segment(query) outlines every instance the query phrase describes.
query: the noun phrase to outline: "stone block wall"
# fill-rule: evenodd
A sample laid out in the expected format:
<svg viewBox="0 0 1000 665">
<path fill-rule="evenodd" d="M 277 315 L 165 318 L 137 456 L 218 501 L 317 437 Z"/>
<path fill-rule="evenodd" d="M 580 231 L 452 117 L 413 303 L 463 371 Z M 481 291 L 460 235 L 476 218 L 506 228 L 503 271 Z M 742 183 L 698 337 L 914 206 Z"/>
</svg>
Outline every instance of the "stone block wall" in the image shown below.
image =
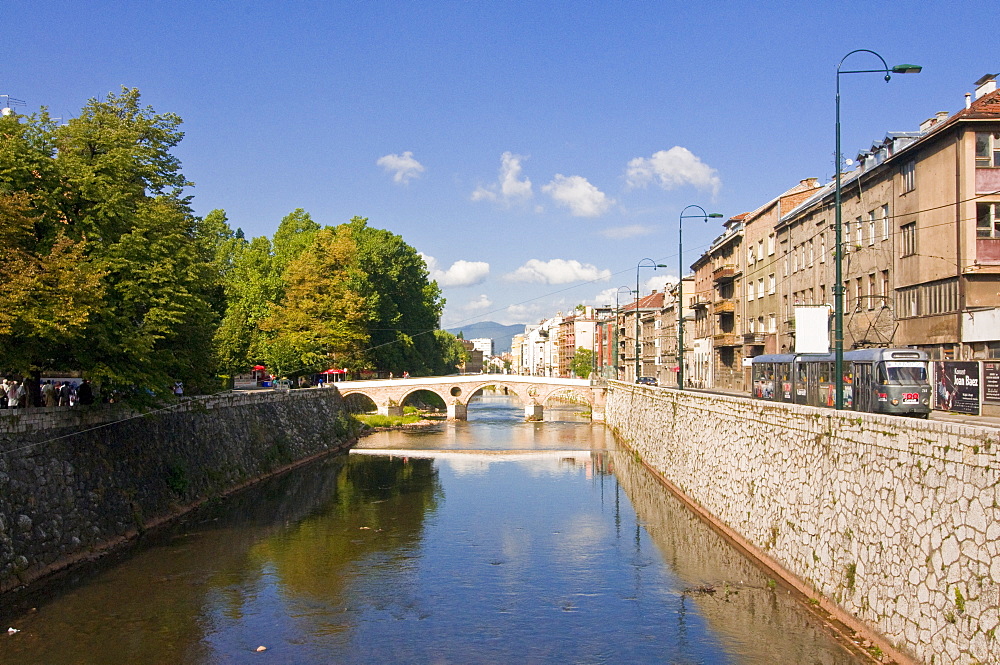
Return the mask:
<svg viewBox="0 0 1000 665">
<path fill-rule="evenodd" d="M 1000 663 L 1000 481 L 1000 430 L 766 402 L 737 397 L 645 388 L 614 382 L 608 395 L 607 420 L 627 445 L 689 499 L 804 584 L 815 597 L 832 604 L 883 636 L 899 653 L 925 663 Z"/>
<path fill-rule="evenodd" d="M 151 526 L 175 516 L 212 497 L 219 496 L 312 457 L 348 447 L 354 428 L 336 389 L 315 389 L 286 392 L 231 393 L 203 398 L 194 398 L 145 414 L 118 407 L 94 407 L 86 409 L 48 408 L 0 412 L 0 593 L 35 580 L 52 571 L 107 550 Z"/>
</svg>

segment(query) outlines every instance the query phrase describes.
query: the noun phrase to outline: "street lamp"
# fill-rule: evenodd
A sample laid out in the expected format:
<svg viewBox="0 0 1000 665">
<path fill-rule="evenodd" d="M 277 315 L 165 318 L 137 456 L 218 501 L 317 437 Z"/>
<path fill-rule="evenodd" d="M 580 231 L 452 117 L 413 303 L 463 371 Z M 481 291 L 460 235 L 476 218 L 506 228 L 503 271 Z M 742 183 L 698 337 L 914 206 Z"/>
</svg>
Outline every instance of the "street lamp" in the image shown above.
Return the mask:
<svg viewBox="0 0 1000 665">
<path fill-rule="evenodd" d="M 636 310 L 635 315 L 636 319 L 635 332 L 636 330 L 635 341 L 635 350 L 636 354 L 635 363 L 635 372 L 634 381 L 639 378 L 641 370 L 639 328 L 639 304 L 640 300 L 639 281 L 639 269 L 642 267 L 651 267 L 655 270 L 660 267 L 668 267 L 664 264 L 659 264 L 649 258 L 644 258 L 637 263 L 636 276 Z"/>
<path fill-rule="evenodd" d="M 842 238 L 841 168 L 842 162 L 841 145 L 840 98 L 840 74 L 869 73 L 882 73 L 887 83 L 891 78 L 891 73 L 919 73 L 922 68 L 916 65 L 908 64 L 896 65 L 890 69 L 882 56 L 872 50 L 864 49 L 857 49 L 844 56 L 837 67 L 836 88 L 836 139 L 835 162 L 835 269 L 834 300 L 835 319 L 834 334 L 835 356 L 835 408 L 839 410 L 844 408 L 843 344 L 844 340 L 843 319 L 844 309 L 843 298 L 844 294 L 842 257 L 843 253 Z M 841 70 L 844 61 L 853 54 L 861 52 L 869 53 L 877 57 L 884 66 L 880 69 L 858 70 Z"/>
<path fill-rule="evenodd" d="M 613 359 L 616 379 L 623 378 L 625 376 L 619 377 L 618 372 L 620 359 L 619 356 L 619 345 L 618 332 L 619 328 L 618 321 L 620 314 L 620 307 L 619 296 L 621 292 L 621 289 L 626 289 L 627 293 L 632 293 L 631 287 L 627 286 L 620 286 L 616 291 L 615 316 L 615 328 L 613 337 L 614 349 Z"/>
<path fill-rule="evenodd" d="M 678 386 L 679 390 L 684 390 L 684 360 L 683 356 L 684 350 L 683 334 L 684 330 L 683 309 L 683 277 L 684 273 L 683 246 L 683 218 L 702 218 L 707 224 L 708 218 L 720 218 L 724 216 L 720 213 L 708 213 L 700 206 L 692 204 L 685 207 L 681 212 L 679 218 L 679 241 L 678 248 L 679 260 L 678 293 L 676 309 L 678 322 L 678 348 L 677 352 L 678 372 Z M 701 211 L 701 214 L 686 215 L 685 212 L 691 208 L 695 208 Z"/>
</svg>

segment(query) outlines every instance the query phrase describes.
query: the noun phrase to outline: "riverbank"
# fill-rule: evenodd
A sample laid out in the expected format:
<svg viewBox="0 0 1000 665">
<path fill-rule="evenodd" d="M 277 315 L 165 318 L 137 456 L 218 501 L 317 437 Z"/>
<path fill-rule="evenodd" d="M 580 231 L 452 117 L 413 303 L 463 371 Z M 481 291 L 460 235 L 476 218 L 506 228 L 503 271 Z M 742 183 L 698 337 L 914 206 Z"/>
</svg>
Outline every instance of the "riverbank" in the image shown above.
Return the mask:
<svg viewBox="0 0 1000 665">
<path fill-rule="evenodd" d="M 757 401 L 746 398 L 640 387 L 614 382 L 609 392 L 608 422 L 631 449 L 695 509 L 834 616 L 861 633 L 870 632 L 872 644 L 899 662 L 939 663 L 997 662 L 1000 646 L 994 637 L 1000 622 L 1000 547 L 994 525 L 1000 518 L 996 457 L 1000 444 L 996 430 L 886 416 Z"/>
<path fill-rule="evenodd" d="M 220 497 L 322 456 L 347 449 L 361 430 L 348 414 L 337 390 L 315 390 L 284 392 L 230 393 L 180 402 L 150 413 L 133 412 L 120 407 L 51 412 L 38 408 L 0 419 L 0 593 L 28 584 L 81 561 L 100 556 L 216 497 Z"/>
</svg>

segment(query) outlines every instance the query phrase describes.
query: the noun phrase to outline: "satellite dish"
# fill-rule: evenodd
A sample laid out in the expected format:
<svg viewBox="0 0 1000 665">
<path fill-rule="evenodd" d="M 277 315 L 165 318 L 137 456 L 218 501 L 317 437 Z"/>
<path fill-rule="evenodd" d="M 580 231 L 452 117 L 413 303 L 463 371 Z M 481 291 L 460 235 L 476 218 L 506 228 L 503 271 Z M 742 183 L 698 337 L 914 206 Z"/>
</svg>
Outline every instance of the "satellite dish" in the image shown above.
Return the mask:
<svg viewBox="0 0 1000 665">
<path fill-rule="evenodd" d="M 850 166 L 854 163 L 852 159 L 847 159 L 845 160 L 845 164 L 846 166 Z"/>
<path fill-rule="evenodd" d="M 8 107 L 6 107 L 1 110 L 0 109 L 0 114 L 2 114 L 2 116 L 8 116 L 12 114 L 12 109 Z"/>
</svg>

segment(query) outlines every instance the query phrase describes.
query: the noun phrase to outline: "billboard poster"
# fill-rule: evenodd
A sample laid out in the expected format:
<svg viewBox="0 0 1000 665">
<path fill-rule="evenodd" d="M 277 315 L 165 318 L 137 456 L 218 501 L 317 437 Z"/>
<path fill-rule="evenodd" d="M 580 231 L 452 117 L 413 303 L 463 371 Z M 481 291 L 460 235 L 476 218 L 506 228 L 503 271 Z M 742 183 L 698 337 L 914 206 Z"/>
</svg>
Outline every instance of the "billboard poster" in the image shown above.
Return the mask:
<svg viewBox="0 0 1000 665">
<path fill-rule="evenodd" d="M 935 406 L 939 410 L 975 415 L 979 415 L 980 409 L 980 382 L 979 363 L 974 361 L 965 362 L 961 361 L 935 361 Z"/>
<path fill-rule="evenodd" d="M 813 305 L 809 306 L 797 305 L 794 309 L 795 327 L 796 331 L 795 340 L 795 353 L 830 353 L 829 321 L 831 309 L 826 305 Z"/>
<path fill-rule="evenodd" d="M 1000 402 L 1000 360 L 993 362 L 983 362 L 983 397 L 984 401 L 995 402 Z"/>
</svg>

